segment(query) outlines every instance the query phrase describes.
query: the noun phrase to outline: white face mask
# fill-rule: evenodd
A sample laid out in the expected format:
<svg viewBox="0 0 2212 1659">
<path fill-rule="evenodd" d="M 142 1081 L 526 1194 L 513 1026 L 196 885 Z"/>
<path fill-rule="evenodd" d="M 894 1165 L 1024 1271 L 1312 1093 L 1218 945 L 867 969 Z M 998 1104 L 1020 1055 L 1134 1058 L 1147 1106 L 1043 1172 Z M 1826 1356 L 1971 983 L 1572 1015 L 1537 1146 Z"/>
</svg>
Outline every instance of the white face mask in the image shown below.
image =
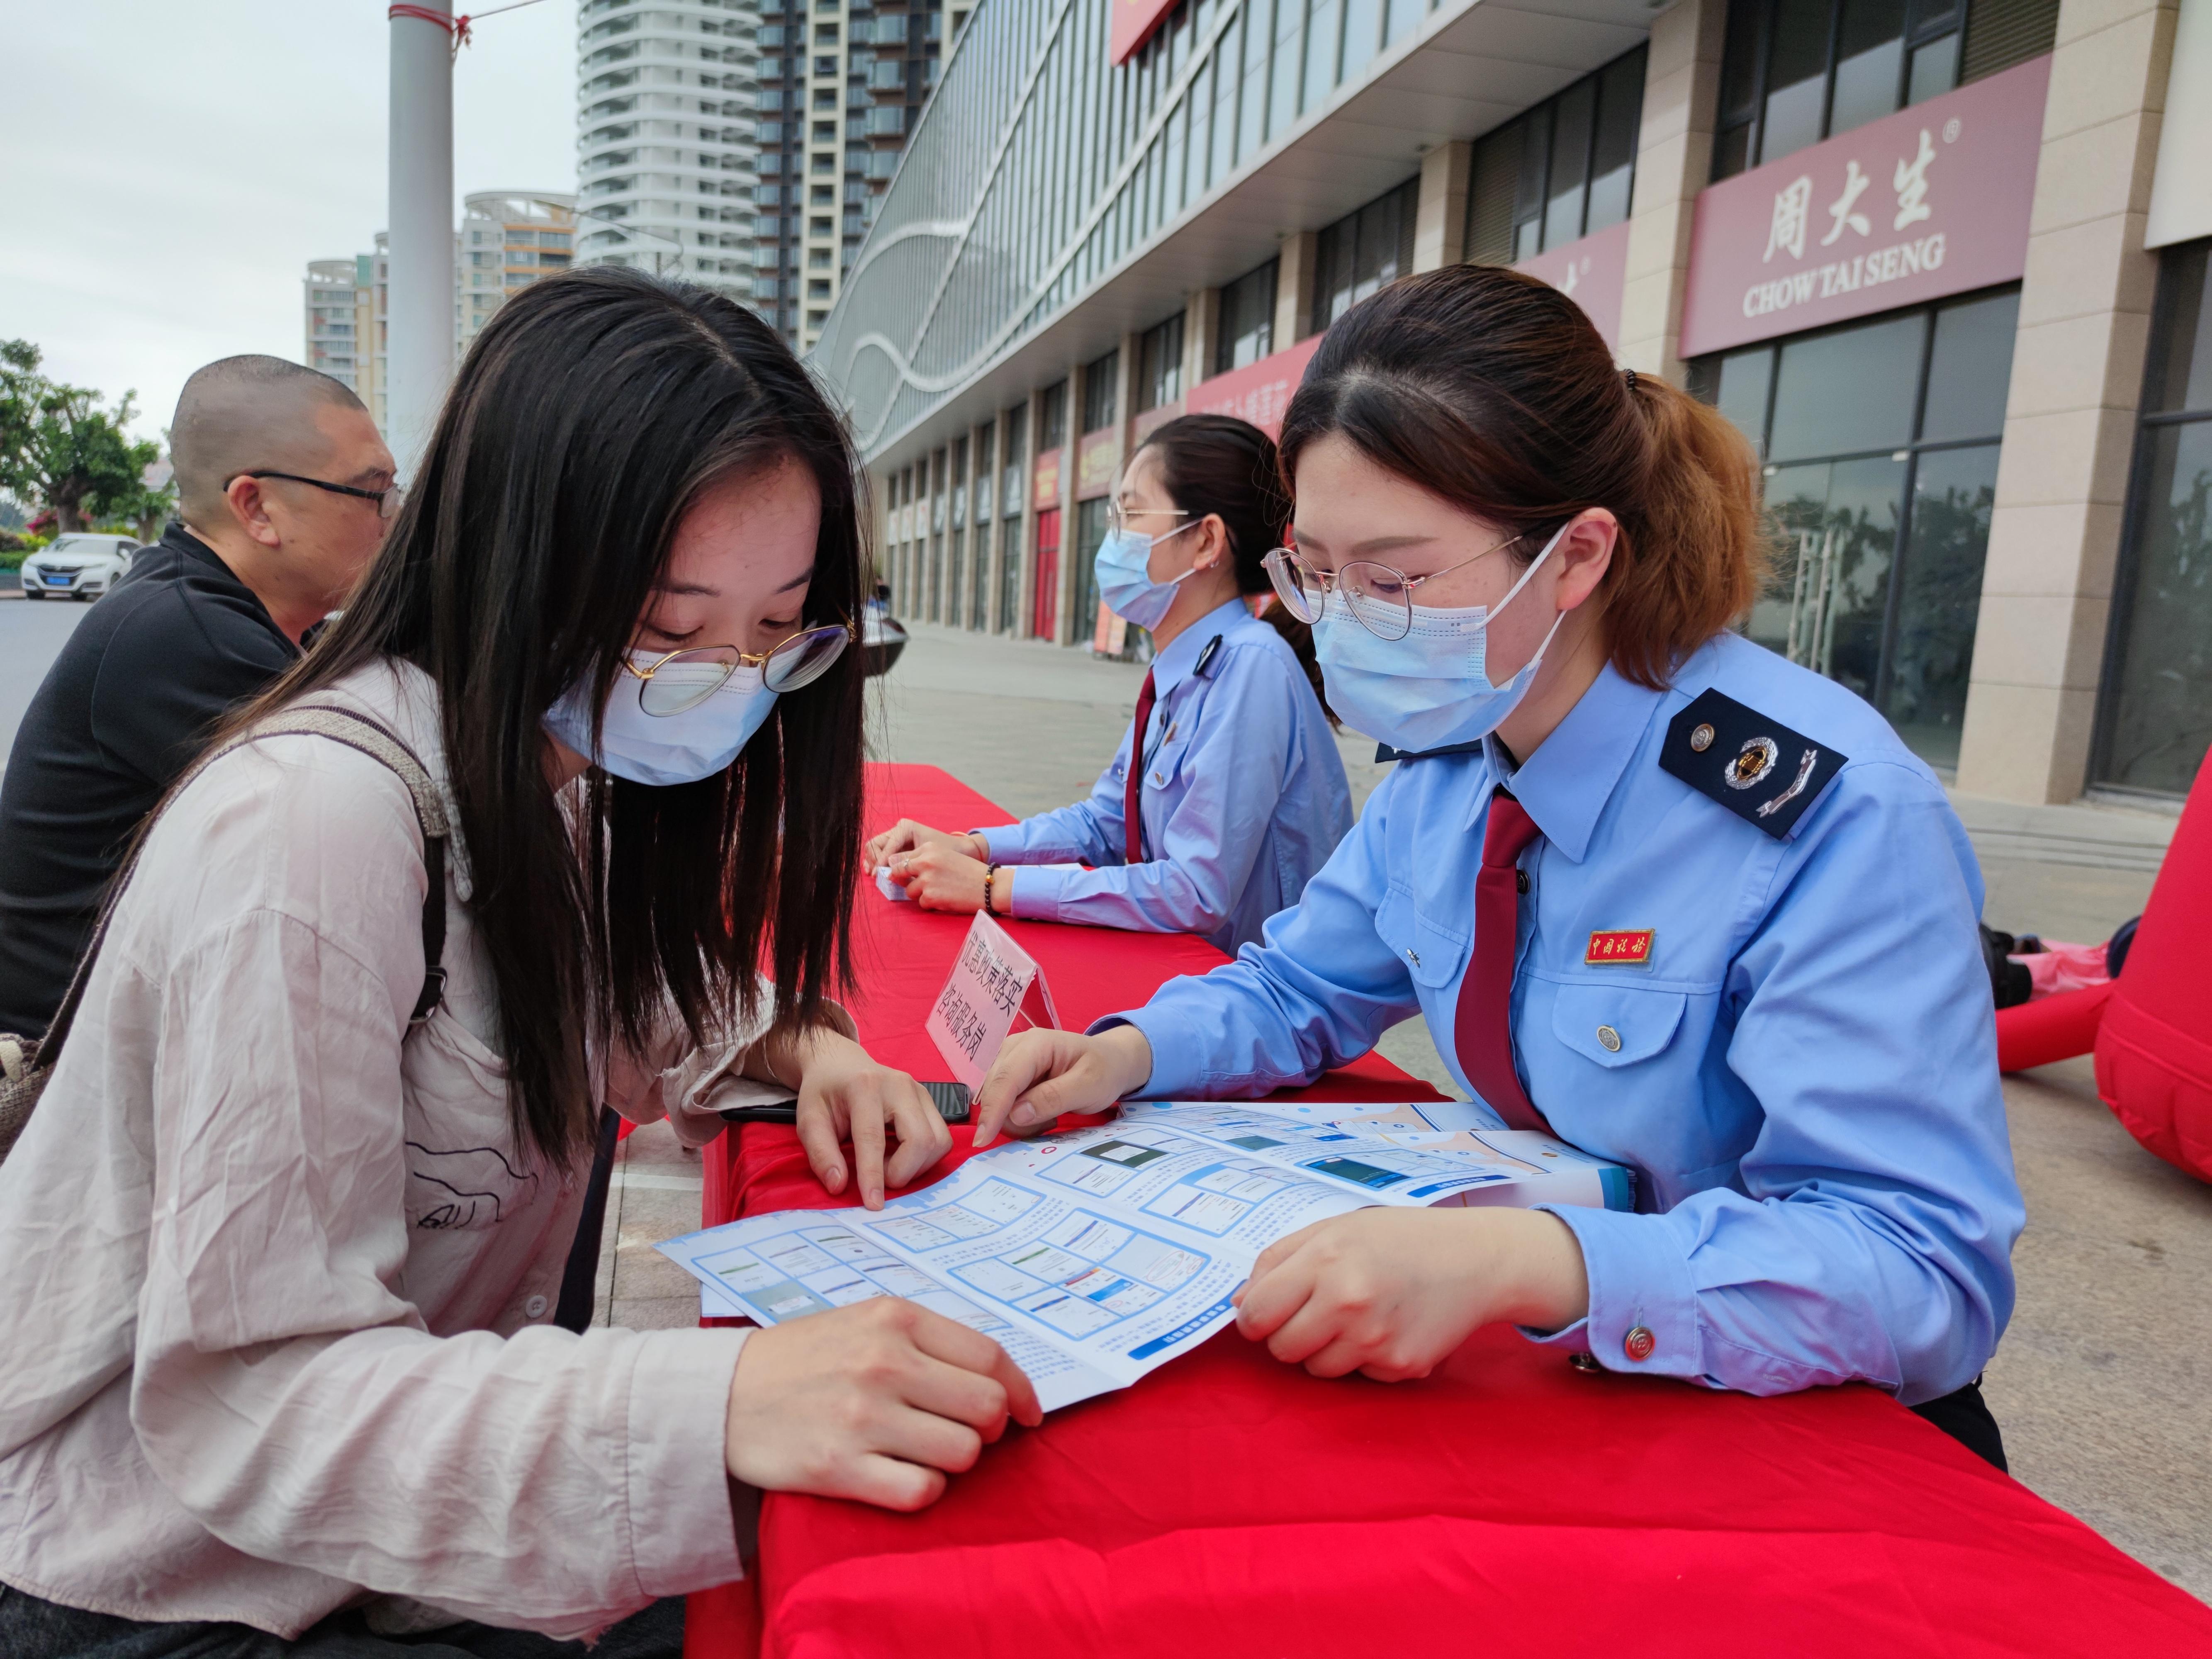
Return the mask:
<svg viewBox="0 0 2212 1659">
<path fill-rule="evenodd" d="M 1565 613 L 1560 611 L 1529 661 L 1502 686 L 1492 683 L 1486 664 L 1487 627 L 1528 584 L 1570 526 L 1563 526 L 1495 607 L 1444 608 L 1413 606 L 1411 630 L 1400 641 L 1382 641 L 1352 617 L 1340 598 L 1333 594 L 1313 633 L 1330 707 L 1352 727 L 1403 753 L 1417 753 L 1473 743 L 1493 732 L 1525 696 Z"/>
<path fill-rule="evenodd" d="M 712 693 L 693 707 L 665 716 L 647 713 L 641 701 L 647 682 L 628 673 L 618 674 L 604 708 L 598 748 L 593 748 L 588 688 L 576 685 L 557 700 L 544 716 L 544 728 L 567 745 L 612 775 L 640 784 L 664 787 L 697 781 L 728 768 L 772 712 L 778 695 L 764 687 L 760 666 L 739 666 Z M 631 661 L 649 668 L 659 658 L 634 652 Z"/>
</svg>

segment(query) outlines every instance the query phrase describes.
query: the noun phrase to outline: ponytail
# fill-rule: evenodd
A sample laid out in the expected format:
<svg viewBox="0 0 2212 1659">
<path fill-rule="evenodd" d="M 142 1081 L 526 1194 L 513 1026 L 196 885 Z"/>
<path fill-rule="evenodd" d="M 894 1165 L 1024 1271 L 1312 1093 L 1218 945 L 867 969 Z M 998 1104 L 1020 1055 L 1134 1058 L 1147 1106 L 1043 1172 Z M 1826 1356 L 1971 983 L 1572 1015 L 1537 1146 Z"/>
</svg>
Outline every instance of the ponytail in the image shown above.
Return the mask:
<svg viewBox="0 0 2212 1659">
<path fill-rule="evenodd" d="M 1162 487 L 1177 508 L 1194 520 L 1217 516 L 1224 526 L 1239 593 L 1269 593 L 1273 586 L 1261 561 L 1287 537 L 1291 509 L 1275 443 L 1264 431 L 1247 422 L 1224 416 L 1202 414 L 1177 417 L 1152 430 L 1138 447 L 1157 453 Z M 1321 672 L 1309 627 L 1298 623 L 1272 599 L 1260 615 L 1290 643 L 1318 698 L 1322 695 Z"/>
<path fill-rule="evenodd" d="M 1279 451 L 1285 479 L 1307 444 L 1339 433 L 1371 460 L 1465 511 L 1522 538 L 1513 556 L 1526 562 L 1560 525 L 1589 507 L 1607 507 L 1620 525 L 1613 557 L 1599 590 L 1610 660 L 1626 679 L 1663 688 L 1681 660 L 1747 613 L 1764 581 L 1767 563 L 1755 454 L 1725 417 L 1660 380 L 1619 370 L 1588 317 L 1568 297 L 1538 280 L 1501 267 L 1461 264 L 1400 280 L 1348 311 L 1326 334 L 1285 415 Z"/>
</svg>

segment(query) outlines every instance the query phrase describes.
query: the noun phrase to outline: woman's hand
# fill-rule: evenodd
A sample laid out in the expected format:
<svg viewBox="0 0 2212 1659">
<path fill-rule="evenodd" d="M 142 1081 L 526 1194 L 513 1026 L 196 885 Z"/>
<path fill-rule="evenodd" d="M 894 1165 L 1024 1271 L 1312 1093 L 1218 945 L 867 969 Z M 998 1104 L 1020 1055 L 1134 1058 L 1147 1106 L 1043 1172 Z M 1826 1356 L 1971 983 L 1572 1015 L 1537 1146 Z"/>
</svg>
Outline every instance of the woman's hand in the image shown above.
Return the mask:
<svg viewBox="0 0 2212 1659">
<path fill-rule="evenodd" d="M 760 1330 L 748 1337 L 733 1378 L 726 1425 L 726 1464 L 732 1477 L 758 1488 L 858 1499 L 901 1511 L 921 1509 L 943 1493 L 946 1474 L 972 1468 L 984 1444 L 999 1439 L 1009 1417 L 1032 1427 L 1041 1420 L 1041 1409 L 1030 1382 L 993 1340 L 906 1300 L 880 1297 Z"/>
<path fill-rule="evenodd" d="M 1020 1136 L 1039 1133 L 1062 1114 L 1101 1111 L 1145 1084 L 1152 1071 L 1152 1057 L 1148 1041 L 1134 1025 L 1121 1025 L 1095 1036 L 1048 1030 L 1034 1030 L 1015 1034 L 1006 1041 L 975 1097 L 975 1148 L 984 1147 L 1004 1129 Z"/>
<path fill-rule="evenodd" d="M 869 839 L 863 849 L 863 872 L 871 878 L 878 867 L 894 861 L 895 855 L 933 847 L 975 860 L 988 860 L 988 849 L 977 836 L 945 833 L 911 819 L 902 818 L 891 829 Z"/>
<path fill-rule="evenodd" d="M 1507 1208 L 1369 1209 L 1316 1223 L 1275 1243 L 1261 1255 L 1246 1285 L 1235 1293 L 1238 1328 L 1286 1363 L 1301 1364 L 1316 1376 L 1334 1377 L 1356 1370 L 1382 1382 L 1425 1376 L 1480 1327 L 1503 1320 L 1553 1331 L 1586 1315 L 1589 1283 L 1578 1242 L 1565 1224 L 1548 1212 Z"/>
<path fill-rule="evenodd" d="M 833 1031 L 817 1029 L 794 1036 L 772 1037 L 764 1044 L 768 1073 L 777 1081 L 798 1078 L 797 1133 L 811 1164 L 827 1191 L 836 1194 L 846 1189 L 847 1169 L 839 1144 L 850 1138 L 861 1202 L 871 1209 L 881 1208 L 885 1188 L 906 1185 L 938 1161 L 951 1146 L 951 1132 L 926 1091 L 909 1074 L 875 1062 L 858 1043 Z M 896 1134 L 898 1150 L 885 1162 L 887 1134 Z"/>
<path fill-rule="evenodd" d="M 889 864 L 890 879 L 905 888 L 908 896 L 922 908 L 968 914 L 987 908 L 988 866 L 943 842 L 927 845 L 911 852 L 891 854 Z M 1011 871 L 1001 875 L 1001 890 L 1011 900 Z"/>
</svg>

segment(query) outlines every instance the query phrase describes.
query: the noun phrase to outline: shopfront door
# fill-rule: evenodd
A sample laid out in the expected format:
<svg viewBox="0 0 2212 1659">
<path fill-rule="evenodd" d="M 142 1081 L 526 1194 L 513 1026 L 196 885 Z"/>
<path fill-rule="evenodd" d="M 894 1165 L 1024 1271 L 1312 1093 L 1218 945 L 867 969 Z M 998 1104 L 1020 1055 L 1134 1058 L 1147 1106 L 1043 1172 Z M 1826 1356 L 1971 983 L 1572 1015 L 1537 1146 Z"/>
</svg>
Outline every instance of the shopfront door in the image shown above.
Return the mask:
<svg viewBox="0 0 2212 1659">
<path fill-rule="evenodd" d="M 1698 364 L 1696 384 L 1759 446 L 1778 556 L 1772 578 L 1747 629 L 1754 640 L 1846 685 L 1881 710 L 1916 752 L 1945 771 L 1957 764 L 2017 312 L 2017 290 L 2005 290 L 1730 353 Z"/>
<path fill-rule="evenodd" d="M 1036 555 L 1032 599 L 1031 636 L 1042 640 L 1056 640 L 1056 602 L 1061 515 L 1057 508 L 1040 511 L 1036 516 Z"/>
</svg>

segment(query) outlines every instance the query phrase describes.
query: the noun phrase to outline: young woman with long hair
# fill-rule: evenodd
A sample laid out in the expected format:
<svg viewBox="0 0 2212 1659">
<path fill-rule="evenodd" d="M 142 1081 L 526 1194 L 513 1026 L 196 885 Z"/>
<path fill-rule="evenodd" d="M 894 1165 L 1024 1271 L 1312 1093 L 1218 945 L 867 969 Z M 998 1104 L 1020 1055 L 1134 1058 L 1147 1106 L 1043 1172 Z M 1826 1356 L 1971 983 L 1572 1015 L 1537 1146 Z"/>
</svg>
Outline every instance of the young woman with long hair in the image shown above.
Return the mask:
<svg viewBox="0 0 2212 1659">
<path fill-rule="evenodd" d="M 1504 269 L 1458 266 L 1401 281 L 1351 310 L 1328 331 L 1287 413 L 1280 447 L 1297 501 L 1291 544 L 1272 561 L 1286 601 L 1312 618 L 1332 707 L 1402 757 L 1336 855 L 1255 951 L 1081 1035 L 1031 1032 L 1011 1041 L 981 1092 L 978 1143 L 1125 1097 L 1261 1096 L 1362 1054 L 1399 1020 L 1420 1014 L 1457 1078 L 1506 1125 L 1546 1129 L 1634 1171 L 1637 1209 L 1371 1209 L 1318 1224 L 1270 1248 L 1239 1297 L 1243 1332 L 1320 1375 L 1422 1376 L 1481 1324 L 1506 1320 L 1589 1364 L 1765 1395 L 1861 1379 L 1887 1389 L 1996 1461 L 2002 1452 L 1976 1382 L 2009 1316 L 2021 1203 L 2011 1167 L 1977 925 L 1982 888 L 1972 851 L 1936 778 L 1865 702 L 1734 632 L 1762 580 L 1757 467 L 1748 444 L 1717 413 L 1651 376 L 1623 372 L 1572 301 Z"/>
<path fill-rule="evenodd" d="M 1026 1382 L 988 1338 L 913 1307 L 881 1301 L 766 1331 L 562 1329 L 552 1323 L 601 1102 L 704 1140 L 721 1104 L 794 1095 L 817 1169 L 872 1201 L 938 1158 L 949 1137 L 913 1079 L 870 1062 L 836 1003 L 859 831 L 862 665 L 850 641 L 863 580 L 853 457 L 836 416 L 768 329 L 727 299 L 608 268 L 550 279 L 510 301 L 471 349 L 391 538 L 318 647 L 228 728 L 155 817 L 104 927 L 59 1063 L 1 1176 L 0 1642 L 9 1656 L 573 1654 L 551 1638 L 611 1631 L 600 1651 L 626 1659 L 677 1653 L 683 1593 L 739 1576 L 738 1487 L 808 1490 L 915 1508 L 1035 1401 Z"/>
<path fill-rule="evenodd" d="M 871 839 L 862 855 L 925 907 L 1152 931 L 1199 933 L 1230 952 L 1258 939 L 1265 920 L 1294 902 L 1352 825 L 1349 786 L 1324 708 L 1314 690 L 1303 629 L 1254 618 L 1244 597 L 1269 591 L 1264 559 L 1280 543 L 1288 514 L 1273 442 L 1255 426 L 1223 416 L 1195 415 L 1169 421 L 1151 433 L 1129 462 L 1109 509 L 1110 529 L 1096 557 L 1103 603 L 1152 633 L 1156 651 L 1131 727 L 1088 799 L 1009 825 L 950 833 L 906 819 Z"/>
</svg>

